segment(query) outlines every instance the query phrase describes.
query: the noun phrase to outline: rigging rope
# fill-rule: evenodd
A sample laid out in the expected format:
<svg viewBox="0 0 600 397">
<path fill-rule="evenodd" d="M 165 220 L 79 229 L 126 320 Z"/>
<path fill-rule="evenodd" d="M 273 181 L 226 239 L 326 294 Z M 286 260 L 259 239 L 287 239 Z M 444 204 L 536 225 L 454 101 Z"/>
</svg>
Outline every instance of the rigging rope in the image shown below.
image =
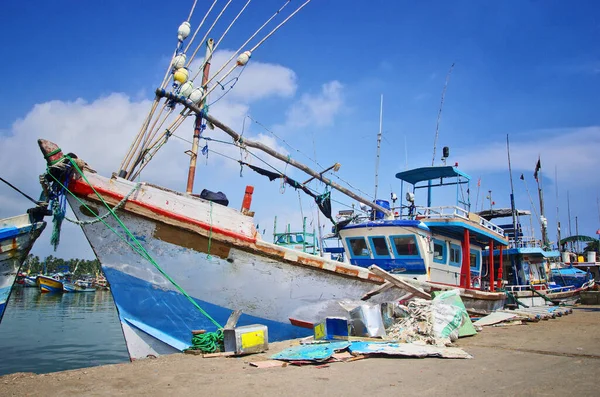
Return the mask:
<svg viewBox="0 0 600 397">
<path fill-rule="evenodd" d="M 200 49 L 208 37 L 212 30 L 223 14 L 228 7 L 232 0 L 229 0 L 225 5 L 215 20 L 202 39 L 190 58 L 187 62 L 187 66 L 188 68 L 191 64 L 197 53 Z M 198 73 L 191 79 L 192 80 L 193 80 L 197 77 Z M 206 63 L 206 58 L 203 63 Z M 202 69 L 201 67 L 200 70 Z"/>
<path fill-rule="evenodd" d="M 25 193 L 23 192 L 13 185 L 6 180 L 1 177 L 0 176 L 0 181 L 4 182 L 6 184 L 13 189 L 22 195 L 30 201 L 36 205 L 40 205 L 40 202 L 36 200 L 35 200 Z"/>
</svg>

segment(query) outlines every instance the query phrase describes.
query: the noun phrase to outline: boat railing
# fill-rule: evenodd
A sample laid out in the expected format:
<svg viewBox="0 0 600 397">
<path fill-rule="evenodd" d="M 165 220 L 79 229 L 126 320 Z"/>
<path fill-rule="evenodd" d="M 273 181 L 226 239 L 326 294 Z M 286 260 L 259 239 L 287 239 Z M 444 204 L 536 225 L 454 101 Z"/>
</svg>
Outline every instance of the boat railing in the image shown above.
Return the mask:
<svg viewBox="0 0 600 397">
<path fill-rule="evenodd" d="M 498 226 L 487 220 L 482 217 L 481 216 L 479 221 L 480 225 L 493 232 L 502 236 L 504 236 L 504 230 Z"/>
<path fill-rule="evenodd" d="M 514 292 L 527 291 L 531 289 L 532 288 L 528 285 L 507 285 L 503 288 L 510 292 Z"/>
<path fill-rule="evenodd" d="M 537 239 L 534 237 L 521 237 L 516 241 L 513 239 L 511 239 L 510 244 L 511 248 L 542 248 L 542 244 L 541 240 Z"/>
<path fill-rule="evenodd" d="M 570 285 L 568 286 L 562 286 L 550 288 L 547 289 L 547 292 L 550 293 L 563 292 L 570 291 L 575 289 L 575 287 L 574 285 Z"/>
<path fill-rule="evenodd" d="M 469 220 L 468 216 L 469 212 L 459 207 L 453 206 L 440 206 L 438 207 L 417 207 L 417 211 L 422 213 L 416 217 L 420 218 L 455 218 L 457 217 Z"/>
<path fill-rule="evenodd" d="M 417 207 L 417 210 L 422 213 L 416 217 L 418 218 L 435 219 L 443 218 L 447 219 L 456 218 L 461 218 L 467 220 L 472 220 L 469 215 L 469 211 L 460 207 L 454 206 L 441 206 L 437 207 Z M 504 230 L 493 223 L 481 217 L 477 216 L 479 225 L 501 236 L 505 236 Z"/>
</svg>

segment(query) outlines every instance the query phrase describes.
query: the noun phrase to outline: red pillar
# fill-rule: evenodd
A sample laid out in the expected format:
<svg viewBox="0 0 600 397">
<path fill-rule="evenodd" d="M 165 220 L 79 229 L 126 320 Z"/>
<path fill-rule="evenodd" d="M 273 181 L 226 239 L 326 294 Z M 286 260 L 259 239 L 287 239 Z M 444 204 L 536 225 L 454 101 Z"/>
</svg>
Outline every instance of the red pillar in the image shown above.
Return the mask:
<svg viewBox="0 0 600 397">
<path fill-rule="evenodd" d="M 503 247 L 501 244 L 499 247 L 499 267 L 497 277 L 498 278 L 497 283 L 497 288 L 502 288 L 503 270 Z"/>
<path fill-rule="evenodd" d="M 495 282 L 494 255 L 494 242 L 491 238 L 489 241 L 489 267 L 490 287 L 490 291 L 493 292 L 495 291 Z"/>
<path fill-rule="evenodd" d="M 462 248 L 463 253 L 462 257 L 461 278 L 461 287 L 466 288 L 471 288 L 470 261 L 470 235 L 468 229 L 464 229 Z"/>
<path fill-rule="evenodd" d="M 250 210 L 252 199 L 252 195 L 254 191 L 254 187 L 250 185 L 247 185 L 245 190 L 245 194 L 243 199 L 241 211 L 243 214 L 247 214 L 251 211 Z"/>
</svg>

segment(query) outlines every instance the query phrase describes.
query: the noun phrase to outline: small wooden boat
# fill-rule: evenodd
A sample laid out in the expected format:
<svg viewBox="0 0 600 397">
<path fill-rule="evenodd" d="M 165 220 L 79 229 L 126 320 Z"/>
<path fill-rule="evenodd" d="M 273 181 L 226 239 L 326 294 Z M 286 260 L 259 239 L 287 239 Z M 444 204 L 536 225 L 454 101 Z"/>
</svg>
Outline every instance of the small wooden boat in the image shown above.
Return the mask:
<svg viewBox="0 0 600 397">
<path fill-rule="evenodd" d="M 6 218 L 0 220 L 0 321 L 2 316 L 16 277 L 23 263 L 34 243 L 44 229 L 47 224 L 42 220 L 43 216 L 37 217 L 35 211 L 29 211 L 30 213 L 14 217 Z"/>
<path fill-rule="evenodd" d="M 41 293 L 51 293 L 64 292 L 64 285 L 63 280 L 61 275 L 56 274 L 51 276 L 41 275 L 37 275 L 37 284 L 40 289 Z"/>
<path fill-rule="evenodd" d="M 63 288 L 64 292 L 69 292 L 73 293 L 82 292 L 95 292 L 96 290 L 93 285 L 91 281 L 82 280 L 78 280 L 73 283 L 69 283 L 65 282 L 63 284 Z"/>
</svg>

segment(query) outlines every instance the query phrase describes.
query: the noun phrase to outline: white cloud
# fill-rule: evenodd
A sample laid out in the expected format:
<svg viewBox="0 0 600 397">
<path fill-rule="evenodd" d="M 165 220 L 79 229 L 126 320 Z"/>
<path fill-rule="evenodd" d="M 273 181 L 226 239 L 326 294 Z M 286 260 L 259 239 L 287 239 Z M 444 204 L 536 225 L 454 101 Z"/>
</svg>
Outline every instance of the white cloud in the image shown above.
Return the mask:
<svg viewBox="0 0 600 397">
<path fill-rule="evenodd" d="M 542 171 L 547 178 L 554 179 L 554 171 L 555 165 L 561 175 L 569 175 L 561 184 L 567 186 L 576 186 L 582 183 L 591 184 L 598 184 L 597 171 L 600 166 L 600 158 L 597 151 L 600 146 L 600 126 L 592 126 L 583 128 L 540 130 L 524 136 L 510 136 L 510 150 L 512 167 L 514 172 L 528 172 L 533 173 L 538 156 L 541 156 Z M 482 172 L 503 171 L 508 169 L 507 161 L 506 142 L 501 141 L 475 145 L 464 150 L 460 150 L 459 157 L 462 168 L 476 170 Z"/>
<path fill-rule="evenodd" d="M 55 142 L 62 148 L 64 153 L 73 152 L 106 177 L 117 171 L 123 158 L 148 113 L 151 101 L 141 98 L 138 92 L 135 100 L 122 93 L 114 93 L 91 101 L 80 99 L 69 101 L 55 100 L 35 105 L 26 115 L 0 134 L 0 168 L 2 176 L 36 198 L 40 190 L 38 177 L 45 169 L 45 162 L 37 146 L 37 138 L 43 138 Z M 254 62 L 245 71 L 240 82 L 231 93 L 211 107 L 211 113 L 224 123 L 239 131 L 253 101 L 268 97 L 291 97 L 297 90 L 295 73 L 283 66 Z M 173 136 L 141 175 L 143 180 L 179 190 L 184 190 L 189 158 L 183 153 L 190 148 L 188 143 Z M 240 165 L 211 151 L 208 164 L 204 158 L 199 158 L 196 182 L 198 192 L 205 186 L 212 190 L 231 190 L 231 181 L 239 176 Z M 63 227 L 63 236 L 56 256 L 69 257 L 89 257 L 93 256 L 79 227 L 64 222 Z M 0 186 L 0 218 L 17 215 L 32 205 L 7 188 Z M 244 136 L 262 143 L 280 152 L 287 153 L 271 135 L 253 132 L 251 123 L 246 122 Z M 209 149 L 235 159 L 240 159 L 240 151 L 237 147 L 208 141 Z M 48 243 L 51 232 L 51 221 L 48 228 L 34 249 L 33 254 L 47 255 L 52 253 Z M 174 133 L 186 140 L 191 140 L 194 121 L 190 118 Z M 265 186 L 269 184 L 263 178 L 244 169 L 244 178 L 255 178 L 244 182 Z M 324 87 L 325 98 L 335 98 L 342 85 L 335 83 Z M 282 195 L 263 204 L 257 203 L 255 210 L 271 214 L 270 207 L 274 202 L 284 200 Z M 231 138 L 219 131 L 207 130 L 206 135 L 231 143 Z M 260 157 L 280 170 L 286 169 L 283 163 L 261 154 Z M 247 162 L 265 168 L 270 168 L 257 159 L 248 157 Z M 270 185 L 259 193 L 266 196 L 270 191 L 276 192 L 278 188 Z M 231 198 L 240 200 L 243 195 L 236 186 Z M 176 113 L 163 123 L 163 129 L 176 117 Z M 215 65 L 220 57 L 227 57 L 224 52 L 215 54 Z M 292 170 L 288 167 L 289 174 L 293 175 Z"/>
<path fill-rule="evenodd" d="M 332 81 L 322 85 L 321 90 L 318 94 L 303 94 L 301 98 L 291 107 L 287 113 L 287 117 L 286 126 L 294 128 L 303 127 L 310 125 L 324 126 L 331 125 L 334 121 L 334 119 L 342 109 L 344 102 L 343 90 L 344 86 L 338 81 Z"/>
<path fill-rule="evenodd" d="M 293 96 L 297 90 L 296 75 L 294 71 L 281 65 L 259 62 L 251 59 L 245 68 L 238 67 L 228 76 L 223 78 L 235 63 L 235 57 L 208 86 L 213 87 L 222 78 L 221 86 L 214 89 L 209 102 L 214 101 L 220 97 L 235 83 L 235 88 L 227 93 L 227 97 L 236 101 L 242 101 L 249 103 L 268 97 L 275 96 L 286 98 Z M 235 52 L 228 50 L 217 50 L 212 58 L 210 71 L 211 78 Z M 192 61 L 190 68 L 190 78 L 196 74 L 203 62 L 203 58 Z M 200 83 L 200 74 L 196 81 Z M 234 80 L 240 75 L 239 81 Z"/>
</svg>

